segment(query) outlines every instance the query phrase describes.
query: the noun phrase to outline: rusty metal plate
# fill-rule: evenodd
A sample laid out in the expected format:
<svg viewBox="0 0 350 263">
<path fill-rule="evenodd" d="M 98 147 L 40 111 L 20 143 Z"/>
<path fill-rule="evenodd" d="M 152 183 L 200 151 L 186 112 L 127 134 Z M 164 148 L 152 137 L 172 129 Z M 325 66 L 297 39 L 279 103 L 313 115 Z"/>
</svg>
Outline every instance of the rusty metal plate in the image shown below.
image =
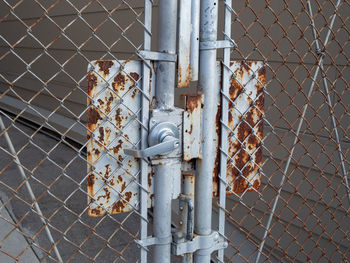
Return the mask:
<svg viewBox="0 0 350 263">
<path fill-rule="evenodd" d="M 196 158 L 202 158 L 201 151 L 201 120 L 203 95 L 199 94 L 185 94 L 186 102 L 186 111 L 184 112 L 183 125 L 183 158 L 186 162 Z"/>
<path fill-rule="evenodd" d="M 88 102 L 89 106 L 87 112 L 88 141 L 87 146 L 88 174 L 87 185 L 89 196 L 89 208 L 88 212 L 90 216 L 101 216 L 107 213 L 112 214 L 126 212 L 137 209 L 139 201 L 139 160 L 124 154 L 123 149 L 139 145 L 141 124 L 139 122 L 141 106 L 141 80 L 142 65 L 140 61 L 109 61 L 93 61 L 89 67 L 87 77 Z M 151 187 L 153 178 L 150 171 L 149 176 L 149 186 Z M 151 206 L 150 199 L 147 206 Z"/>
<path fill-rule="evenodd" d="M 225 94 L 229 100 L 228 122 L 227 127 L 229 128 L 228 137 L 228 145 L 227 174 L 226 181 L 231 188 L 231 191 L 227 191 L 227 195 L 232 193 L 241 194 L 247 191 L 260 188 L 261 180 L 262 151 L 263 129 L 264 101 L 264 86 L 266 85 L 265 68 L 263 62 L 252 62 L 234 61 L 229 64 L 231 72 L 229 94 Z M 220 169 L 219 158 L 221 158 L 218 153 L 215 164 L 213 196 L 218 196 L 218 173 Z M 217 149 L 219 149 L 220 141 L 220 125 L 221 109 L 218 105 L 217 118 Z"/>
<path fill-rule="evenodd" d="M 190 52 L 191 48 L 190 44 L 191 40 L 191 24 L 191 1 L 185 0 L 179 0 L 179 16 L 178 49 L 178 88 L 189 88 L 190 84 L 191 75 L 190 58 Z"/>
</svg>

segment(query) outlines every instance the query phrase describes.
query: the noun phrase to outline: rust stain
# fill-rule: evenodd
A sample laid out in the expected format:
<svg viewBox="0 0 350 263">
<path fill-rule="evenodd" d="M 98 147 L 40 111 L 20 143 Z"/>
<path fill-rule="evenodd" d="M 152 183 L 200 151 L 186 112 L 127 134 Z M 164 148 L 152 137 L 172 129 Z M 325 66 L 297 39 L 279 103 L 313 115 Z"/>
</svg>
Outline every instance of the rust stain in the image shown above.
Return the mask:
<svg viewBox="0 0 350 263">
<path fill-rule="evenodd" d="M 131 97 L 134 99 L 136 97 L 137 93 L 138 90 L 135 88 L 132 93 Z"/>
<path fill-rule="evenodd" d="M 94 151 L 94 153 L 97 157 L 100 153 L 99 149 L 95 149 L 97 148 L 93 149 Z"/>
<path fill-rule="evenodd" d="M 105 111 L 106 114 L 109 114 L 111 110 L 111 103 L 112 103 L 114 99 L 113 95 L 111 95 L 108 99 L 108 101 L 106 97 L 106 99 L 107 103 Z"/>
<path fill-rule="evenodd" d="M 109 69 L 114 65 L 113 61 L 109 60 L 101 60 L 96 62 L 99 66 L 99 71 L 103 73 L 105 78 L 109 73 Z"/>
<path fill-rule="evenodd" d="M 120 150 L 122 147 L 123 142 L 121 139 L 118 141 L 118 145 L 114 147 L 113 146 L 113 150 L 114 154 L 118 154 Z"/>
<path fill-rule="evenodd" d="M 130 75 L 135 81 L 138 81 L 139 77 L 139 74 L 135 72 L 131 72 Z"/>
<path fill-rule="evenodd" d="M 243 91 L 243 88 L 241 84 L 235 79 L 233 75 L 232 74 L 231 80 L 231 84 L 229 90 L 229 96 L 230 100 L 231 100 L 229 104 L 230 104 L 229 107 L 232 108 L 233 106 L 232 102 L 234 102 L 237 98 Z"/>
<path fill-rule="evenodd" d="M 250 71 L 250 67 L 251 69 L 252 63 L 249 61 L 241 61 L 241 68 L 247 72 L 248 74 Z"/>
<path fill-rule="evenodd" d="M 87 179 L 87 186 L 89 187 L 93 187 L 95 180 L 95 178 L 93 174 L 90 174 Z"/>
<path fill-rule="evenodd" d="M 123 211 L 125 207 L 125 202 L 123 200 L 119 200 L 113 204 L 113 212 L 119 213 Z"/>
<path fill-rule="evenodd" d="M 185 79 L 182 79 L 182 69 L 180 65 L 178 72 L 178 84 L 179 82 L 178 88 L 189 88 L 190 84 L 191 70 L 190 66 L 186 68 L 185 73 Z"/>
<path fill-rule="evenodd" d="M 99 121 L 97 120 L 102 120 L 102 118 L 99 112 L 94 107 L 90 107 L 87 111 L 87 123 L 88 127 L 89 127 L 97 123 Z"/>
<path fill-rule="evenodd" d="M 129 202 L 132 196 L 132 192 L 130 191 L 128 192 L 126 192 L 125 195 L 125 200 Z"/>
<path fill-rule="evenodd" d="M 93 209 L 92 209 L 88 212 L 90 212 L 89 215 L 94 217 L 95 216 L 100 216 L 105 215 L 105 212 L 100 210 L 101 209 L 95 208 Z"/>
<path fill-rule="evenodd" d="M 114 79 L 114 83 L 113 81 L 112 86 L 115 92 L 118 93 L 119 91 L 123 91 L 124 89 L 125 84 L 126 80 L 125 74 L 124 74 L 121 72 L 119 72 Z"/>
<path fill-rule="evenodd" d="M 200 94 L 186 94 L 186 110 L 190 113 L 192 112 L 199 107 L 203 106 L 202 105 L 202 95 Z"/>
<path fill-rule="evenodd" d="M 103 127 L 99 127 L 99 134 L 101 135 L 98 136 L 98 140 L 102 143 L 104 140 L 104 128 Z"/>
<path fill-rule="evenodd" d="M 111 172 L 110 164 L 106 164 L 108 165 L 105 165 L 106 170 L 104 175 L 105 179 L 108 179 Z"/>
<path fill-rule="evenodd" d="M 118 128 L 122 128 L 122 122 L 123 118 L 121 112 L 122 112 L 121 108 L 119 108 L 116 110 L 115 121 L 116 119 L 116 124 Z"/>
<path fill-rule="evenodd" d="M 97 78 L 94 73 L 89 72 L 87 75 L 87 92 L 90 97 L 92 96 L 92 91 L 97 85 Z"/>
<path fill-rule="evenodd" d="M 121 183 L 121 188 L 120 192 L 123 192 L 126 188 L 126 183 L 124 180 L 122 184 Z"/>
<path fill-rule="evenodd" d="M 102 106 L 104 105 L 104 101 L 100 99 L 97 100 L 101 107 Z"/>
<path fill-rule="evenodd" d="M 109 192 L 108 188 L 105 187 L 103 190 L 105 191 L 105 196 L 104 197 L 108 200 L 106 201 L 110 200 L 110 190 Z"/>
</svg>

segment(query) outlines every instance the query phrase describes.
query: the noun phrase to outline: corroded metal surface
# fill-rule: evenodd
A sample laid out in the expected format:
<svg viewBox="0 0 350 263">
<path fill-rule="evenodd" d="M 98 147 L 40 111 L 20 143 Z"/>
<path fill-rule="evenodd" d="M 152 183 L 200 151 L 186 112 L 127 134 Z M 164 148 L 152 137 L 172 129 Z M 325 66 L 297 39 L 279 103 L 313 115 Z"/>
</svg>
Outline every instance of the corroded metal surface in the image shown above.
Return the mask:
<svg viewBox="0 0 350 263">
<path fill-rule="evenodd" d="M 203 96 L 200 94 L 185 94 L 186 100 L 186 111 L 184 112 L 183 129 L 183 159 L 186 161 L 196 158 L 201 158 L 201 124 L 202 104 Z"/>
<path fill-rule="evenodd" d="M 227 194 L 239 194 L 259 188 L 261 183 L 261 175 L 260 170 L 262 163 L 263 118 L 264 112 L 264 85 L 266 84 L 265 73 L 265 68 L 262 62 L 248 62 L 234 61 L 230 63 L 230 69 L 232 73 L 230 77 L 230 87 L 228 96 L 229 100 L 228 127 L 229 128 L 228 139 L 228 143 L 227 176 L 226 180 L 231 189 L 227 189 Z M 218 196 L 219 153 L 215 161 L 214 178 L 213 195 Z M 219 148 L 220 142 L 220 103 L 218 103 L 217 117 L 216 121 L 217 133 L 217 149 Z"/>
<path fill-rule="evenodd" d="M 178 44 L 178 70 L 177 74 L 178 78 L 178 88 L 188 88 L 190 84 L 191 75 L 190 58 L 191 42 L 191 27 L 188 25 L 191 25 L 191 1 L 187 0 L 179 0 L 179 29 L 178 37 L 179 35 Z"/>
<path fill-rule="evenodd" d="M 109 61 L 94 61 L 92 64 L 94 68 L 90 66 L 87 76 L 88 84 L 88 101 L 89 107 L 87 111 L 88 142 L 87 147 L 88 171 L 89 175 L 87 181 L 89 197 L 89 216 L 100 216 L 110 212 L 112 214 L 130 211 L 138 207 L 139 177 L 139 161 L 132 157 L 124 154 L 123 149 L 138 146 L 140 139 L 140 124 L 138 120 L 141 100 L 140 85 L 141 63 L 136 61 L 125 62 Z M 150 171 L 148 180 L 151 187 L 152 174 Z"/>
</svg>

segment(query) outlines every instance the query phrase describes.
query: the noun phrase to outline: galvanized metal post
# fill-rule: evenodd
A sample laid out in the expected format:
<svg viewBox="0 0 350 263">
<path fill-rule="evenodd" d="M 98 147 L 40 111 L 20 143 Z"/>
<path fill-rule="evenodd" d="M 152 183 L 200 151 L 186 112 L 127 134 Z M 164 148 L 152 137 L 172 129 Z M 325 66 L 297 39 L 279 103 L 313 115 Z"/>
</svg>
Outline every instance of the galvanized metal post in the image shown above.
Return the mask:
<svg viewBox="0 0 350 263">
<path fill-rule="evenodd" d="M 193 208 L 194 194 L 194 182 L 195 178 L 194 174 L 190 173 L 183 173 L 183 198 L 180 202 L 180 216 L 182 223 L 180 226 L 180 231 L 182 234 L 182 242 L 187 241 L 193 239 L 193 223 L 192 219 L 193 219 L 192 215 L 194 207 Z M 193 254 L 191 253 L 184 254 L 182 259 L 182 263 L 193 263 Z"/>
<path fill-rule="evenodd" d="M 212 197 L 214 161 L 216 154 L 214 141 L 215 135 L 215 115 L 217 108 L 217 99 L 214 94 L 216 94 L 217 84 L 216 57 L 217 53 L 216 49 L 217 31 L 218 7 L 218 0 L 201 0 L 201 7 L 200 36 L 200 42 L 206 42 L 214 47 L 211 49 L 200 50 L 199 81 L 199 89 L 204 95 L 203 119 L 202 136 L 202 159 L 198 161 L 199 164 L 198 175 L 195 182 L 195 233 L 198 235 L 210 235 L 212 231 L 211 227 L 212 215 Z M 194 262 L 201 263 L 206 263 L 210 262 L 210 252 L 200 249 L 194 254 Z"/>
<path fill-rule="evenodd" d="M 199 69 L 198 71 L 199 53 L 199 32 L 200 10 L 200 0 L 192 0 L 191 7 L 191 22 L 192 26 L 191 35 L 191 47 L 190 56 L 191 76 L 191 80 L 193 81 L 197 81 L 198 79 L 198 75 Z"/>
<path fill-rule="evenodd" d="M 225 125 L 221 125 L 221 140 L 220 167 L 219 202 L 219 223 L 218 227 L 219 233 L 223 236 L 225 236 L 225 219 L 226 193 L 226 181 L 227 161 L 227 157 L 226 155 L 228 147 L 228 131 Z M 222 90 L 223 94 L 229 94 L 230 83 L 229 79 L 230 75 L 230 48 L 224 48 L 224 54 L 222 72 L 223 76 L 222 79 Z M 231 12 L 232 0 L 225 0 L 224 23 L 224 40 L 231 40 Z M 222 98 L 221 113 L 221 119 L 224 124 L 228 124 L 228 119 L 229 105 L 228 101 L 225 97 L 223 100 Z M 218 262 L 224 262 L 224 249 L 218 251 Z"/>
<path fill-rule="evenodd" d="M 169 159 L 165 159 L 162 163 L 155 166 L 154 175 L 154 237 L 161 241 L 171 237 L 171 217 L 172 183 L 172 175 L 174 169 L 180 169 L 179 162 Z M 158 51 L 172 54 L 176 54 L 176 48 L 177 8 L 177 1 L 169 0 L 160 0 L 158 7 Z M 162 110 L 170 110 L 174 109 L 175 70 L 176 65 L 175 62 L 164 61 L 160 61 L 157 66 L 156 71 L 156 97 L 157 109 Z M 154 262 L 165 263 L 170 262 L 171 241 L 155 245 L 155 258 Z"/>
<path fill-rule="evenodd" d="M 148 99 L 149 95 L 150 70 L 149 66 L 150 60 L 144 61 L 143 66 L 142 93 L 143 91 L 142 102 L 142 117 L 141 121 L 143 125 L 141 132 L 141 148 L 143 149 L 147 148 L 148 144 L 147 142 L 148 132 L 147 128 L 149 120 L 149 104 L 151 103 Z M 148 164 L 146 160 L 142 159 L 140 161 L 140 168 L 141 172 L 140 177 L 140 185 L 141 183 L 140 192 L 140 238 L 142 240 L 147 238 L 147 225 L 148 221 L 147 214 L 148 211 L 147 206 L 147 196 L 148 194 L 146 190 L 147 189 L 148 169 Z M 145 0 L 144 5 L 145 3 L 144 34 L 144 50 L 151 50 L 151 30 L 152 8 L 152 2 L 149 0 Z M 140 259 L 142 263 L 147 263 L 147 251 L 145 247 L 141 247 L 140 255 Z"/>
<path fill-rule="evenodd" d="M 177 1 L 167 0 L 160 0 L 158 6 L 158 51 L 166 53 L 175 54 L 176 52 L 176 45 L 177 12 Z M 156 87 L 156 100 L 158 109 L 170 109 L 174 108 L 175 69 L 176 63 L 168 61 L 159 61 L 157 66 Z"/>
</svg>

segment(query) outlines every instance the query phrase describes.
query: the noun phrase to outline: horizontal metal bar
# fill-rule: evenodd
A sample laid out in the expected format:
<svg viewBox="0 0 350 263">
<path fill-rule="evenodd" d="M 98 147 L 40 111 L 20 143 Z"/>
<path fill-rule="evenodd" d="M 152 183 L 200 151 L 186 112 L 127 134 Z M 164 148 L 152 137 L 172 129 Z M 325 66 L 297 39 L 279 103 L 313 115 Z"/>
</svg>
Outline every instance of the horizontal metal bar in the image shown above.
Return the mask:
<svg viewBox="0 0 350 263">
<path fill-rule="evenodd" d="M 148 237 L 142 240 L 135 240 L 136 243 L 141 246 L 144 247 L 155 245 L 159 245 L 168 244 L 172 242 L 172 236 L 169 236 L 165 238 L 159 238 L 151 236 Z"/>
<path fill-rule="evenodd" d="M 235 47 L 236 44 L 234 42 L 227 40 L 221 40 L 219 41 L 212 41 L 200 42 L 199 49 L 200 47 L 200 50 L 220 49 L 225 48 L 230 48 Z"/>
<path fill-rule="evenodd" d="M 140 57 L 146 60 L 161 61 L 176 62 L 177 60 L 177 55 L 168 53 L 151 51 L 143 50 L 144 51 L 139 51 L 138 54 Z"/>
<path fill-rule="evenodd" d="M 195 236 L 191 241 L 187 241 L 178 243 L 173 243 L 172 246 L 172 253 L 175 255 L 182 255 L 184 254 L 197 252 L 200 255 L 210 255 L 212 252 L 217 250 L 226 248 L 229 244 L 221 238 L 218 232 L 214 231 L 209 235 L 207 236 Z"/>
</svg>

